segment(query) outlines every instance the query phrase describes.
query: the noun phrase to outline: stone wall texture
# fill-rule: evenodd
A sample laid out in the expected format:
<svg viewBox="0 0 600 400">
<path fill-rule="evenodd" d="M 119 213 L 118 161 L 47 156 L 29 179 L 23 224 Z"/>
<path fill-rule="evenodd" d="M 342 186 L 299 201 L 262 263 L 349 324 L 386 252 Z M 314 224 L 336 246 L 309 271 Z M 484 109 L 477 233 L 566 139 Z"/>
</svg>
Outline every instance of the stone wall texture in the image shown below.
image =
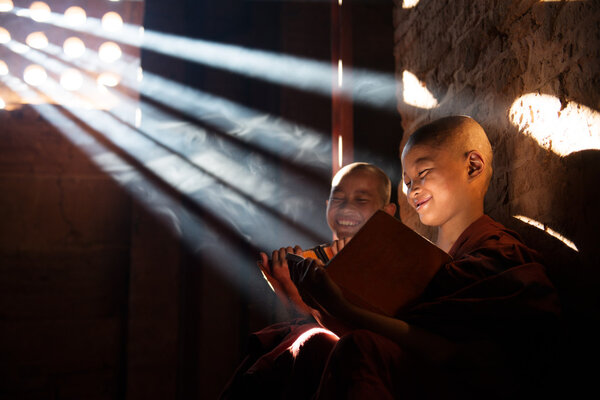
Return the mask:
<svg viewBox="0 0 600 400">
<path fill-rule="evenodd" d="M 414 7 L 404 8 L 399 0 L 394 11 L 396 75 L 399 81 L 398 110 L 403 119 L 404 142 L 415 128 L 433 119 L 452 114 L 468 114 L 482 124 L 494 148 L 494 175 L 486 200 L 485 211 L 506 225 L 518 230 L 532 246 L 537 247 L 551 259 L 550 268 L 558 286 L 570 293 L 579 293 L 572 300 L 577 308 L 590 306 L 596 300 L 587 297 L 591 290 L 585 282 L 597 280 L 600 263 L 597 253 L 599 212 L 598 204 L 600 168 L 600 126 L 598 119 L 600 104 L 600 3 L 596 1 L 468 1 L 422 0 Z M 424 106 L 411 105 L 406 93 L 405 70 L 414 75 L 436 100 Z M 404 200 L 399 198 L 401 218 L 416 229 L 430 235 Z M 546 233 L 551 230 L 567 238 L 578 248 L 576 252 Z M 522 216 L 539 222 L 546 232 L 523 223 L 514 216 Z M 583 286 L 588 290 L 577 290 Z"/>
</svg>

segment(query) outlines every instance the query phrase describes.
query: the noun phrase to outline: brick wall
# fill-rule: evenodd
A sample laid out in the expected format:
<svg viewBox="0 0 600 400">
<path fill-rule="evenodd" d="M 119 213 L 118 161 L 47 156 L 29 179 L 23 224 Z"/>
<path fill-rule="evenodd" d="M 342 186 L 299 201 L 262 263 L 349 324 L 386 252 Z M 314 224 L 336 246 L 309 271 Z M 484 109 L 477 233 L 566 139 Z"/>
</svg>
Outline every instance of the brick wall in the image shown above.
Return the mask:
<svg viewBox="0 0 600 400">
<path fill-rule="evenodd" d="M 415 75 L 436 100 L 437 106 L 419 107 L 409 104 L 400 86 L 397 106 L 408 134 L 421 124 L 436 118 L 452 114 L 467 114 L 479 121 L 487 132 L 495 151 L 494 174 L 486 202 L 486 212 L 522 233 L 527 241 L 550 257 L 550 272 L 555 274 L 557 285 L 574 294 L 581 285 L 586 288 L 572 300 L 585 309 L 598 300 L 582 294 L 593 290 L 586 282 L 598 278 L 597 231 L 600 214 L 596 200 L 600 194 L 596 183 L 600 170 L 600 127 L 598 123 L 600 68 L 600 9 L 595 1 L 546 2 L 532 1 L 462 1 L 422 0 L 413 8 L 403 8 L 399 1 L 394 8 L 396 75 L 401 83 L 406 70 Z M 535 220 L 572 241 L 580 251 L 575 252 L 556 239 L 515 219 L 516 214 Z M 401 198 L 400 203 L 401 217 L 415 228 L 429 234 Z M 573 151 L 560 148 L 559 135 L 573 142 Z M 584 128 L 572 129 L 577 123 Z"/>
</svg>

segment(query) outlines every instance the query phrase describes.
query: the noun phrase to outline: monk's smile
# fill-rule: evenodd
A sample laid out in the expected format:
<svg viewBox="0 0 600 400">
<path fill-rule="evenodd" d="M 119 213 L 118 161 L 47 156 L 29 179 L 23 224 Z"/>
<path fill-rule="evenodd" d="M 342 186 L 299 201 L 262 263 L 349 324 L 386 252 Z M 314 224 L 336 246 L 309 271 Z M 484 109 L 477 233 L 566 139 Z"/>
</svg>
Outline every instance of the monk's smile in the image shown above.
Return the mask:
<svg viewBox="0 0 600 400">
<path fill-rule="evenodd" d="M 418 211 L 424 206 L 428 204 L 432 197 L 430 196 L 426 196 L 426 197 L 421 199 L 415 200 L 415 209 Z"/>
</svg>

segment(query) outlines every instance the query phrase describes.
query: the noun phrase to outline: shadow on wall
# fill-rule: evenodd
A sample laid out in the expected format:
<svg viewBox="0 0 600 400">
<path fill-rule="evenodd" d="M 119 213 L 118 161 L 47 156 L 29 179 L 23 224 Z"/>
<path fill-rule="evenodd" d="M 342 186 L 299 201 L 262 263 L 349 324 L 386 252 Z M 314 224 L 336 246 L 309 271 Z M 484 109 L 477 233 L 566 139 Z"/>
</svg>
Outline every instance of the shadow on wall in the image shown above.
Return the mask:
<svg viewBox="0 0 600 400">
<path fill-rule="evenodd" d="M 549 273 L 561 295 L 573 341 L 579 351 L 585 352 L 593 340 L 586 332 L 598 317 L 600 269 L 600 258 L 598 253 L 600 214 L 598 178 L 600 174 L 600 94 L 596 89 L 600 81 L 600 7 L 592 1 L 544 2 L 537 1 L 499 2 L 488 1 L 455 3 L 441 0 L 422 1 L 412 8 L 397 7 L 395 11 L 396 74 L 400 79 L 408 72 L 417 78 L 434 99 L 421 106 L 409 102 L 406 97 L 407 81 L 398 104 L 405 132 L 411 132 L 425 122 L 450 114 L 467 114 L 479 121 L 487 132 L 495 151 L 494 175 L 486 200 L 486 212 L 507 226 L 518 231 L 529 245 L 538 249 L 546 259 Z M 400 216 L 406 223 L 427 234 L 414 212 L 407 207 L 400 192 Z M 548 233 L 558 233 L 573 243 L 576 251 Z M 536 221 L 540 229 L 522 222 L 517 216 Z M 525 97 L 548 100 L 549 104 L 524 101 Z"/>
</svg>

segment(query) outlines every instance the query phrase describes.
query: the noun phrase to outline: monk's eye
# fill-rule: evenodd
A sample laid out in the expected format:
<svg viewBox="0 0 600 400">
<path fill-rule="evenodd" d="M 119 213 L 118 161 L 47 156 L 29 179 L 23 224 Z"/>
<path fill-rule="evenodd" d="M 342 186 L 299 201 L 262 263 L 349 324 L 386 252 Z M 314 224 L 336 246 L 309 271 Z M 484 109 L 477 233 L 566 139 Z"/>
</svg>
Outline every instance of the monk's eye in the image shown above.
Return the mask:
<svg viewBox="0 0 600 400">
<path fill-rule="evenodd" d="M 404 185 L 408 188 L 410 188 L 411 184 L 411 182 L 404 182 Z"/>
<path fill-rule="evenodd" d="M 431 169 L 425 169 L 423 170 L 418 173 L 418 177 L 421 178 L 425 177 L 430 170 Z"/>
<path fill-rule="evenodd" d="M 369 201 L 367 200 L 369 199 L 363 198 L 359 198 L 355 200 L 359 203 L 363 203 L 363 204 Z"/>
<path fill-rule="evenodd" d="M 336 197 L 335 197 L 330 200 L 335 203 L 340 203 L 344 201 L 344 198 Z"/>
</svg>

